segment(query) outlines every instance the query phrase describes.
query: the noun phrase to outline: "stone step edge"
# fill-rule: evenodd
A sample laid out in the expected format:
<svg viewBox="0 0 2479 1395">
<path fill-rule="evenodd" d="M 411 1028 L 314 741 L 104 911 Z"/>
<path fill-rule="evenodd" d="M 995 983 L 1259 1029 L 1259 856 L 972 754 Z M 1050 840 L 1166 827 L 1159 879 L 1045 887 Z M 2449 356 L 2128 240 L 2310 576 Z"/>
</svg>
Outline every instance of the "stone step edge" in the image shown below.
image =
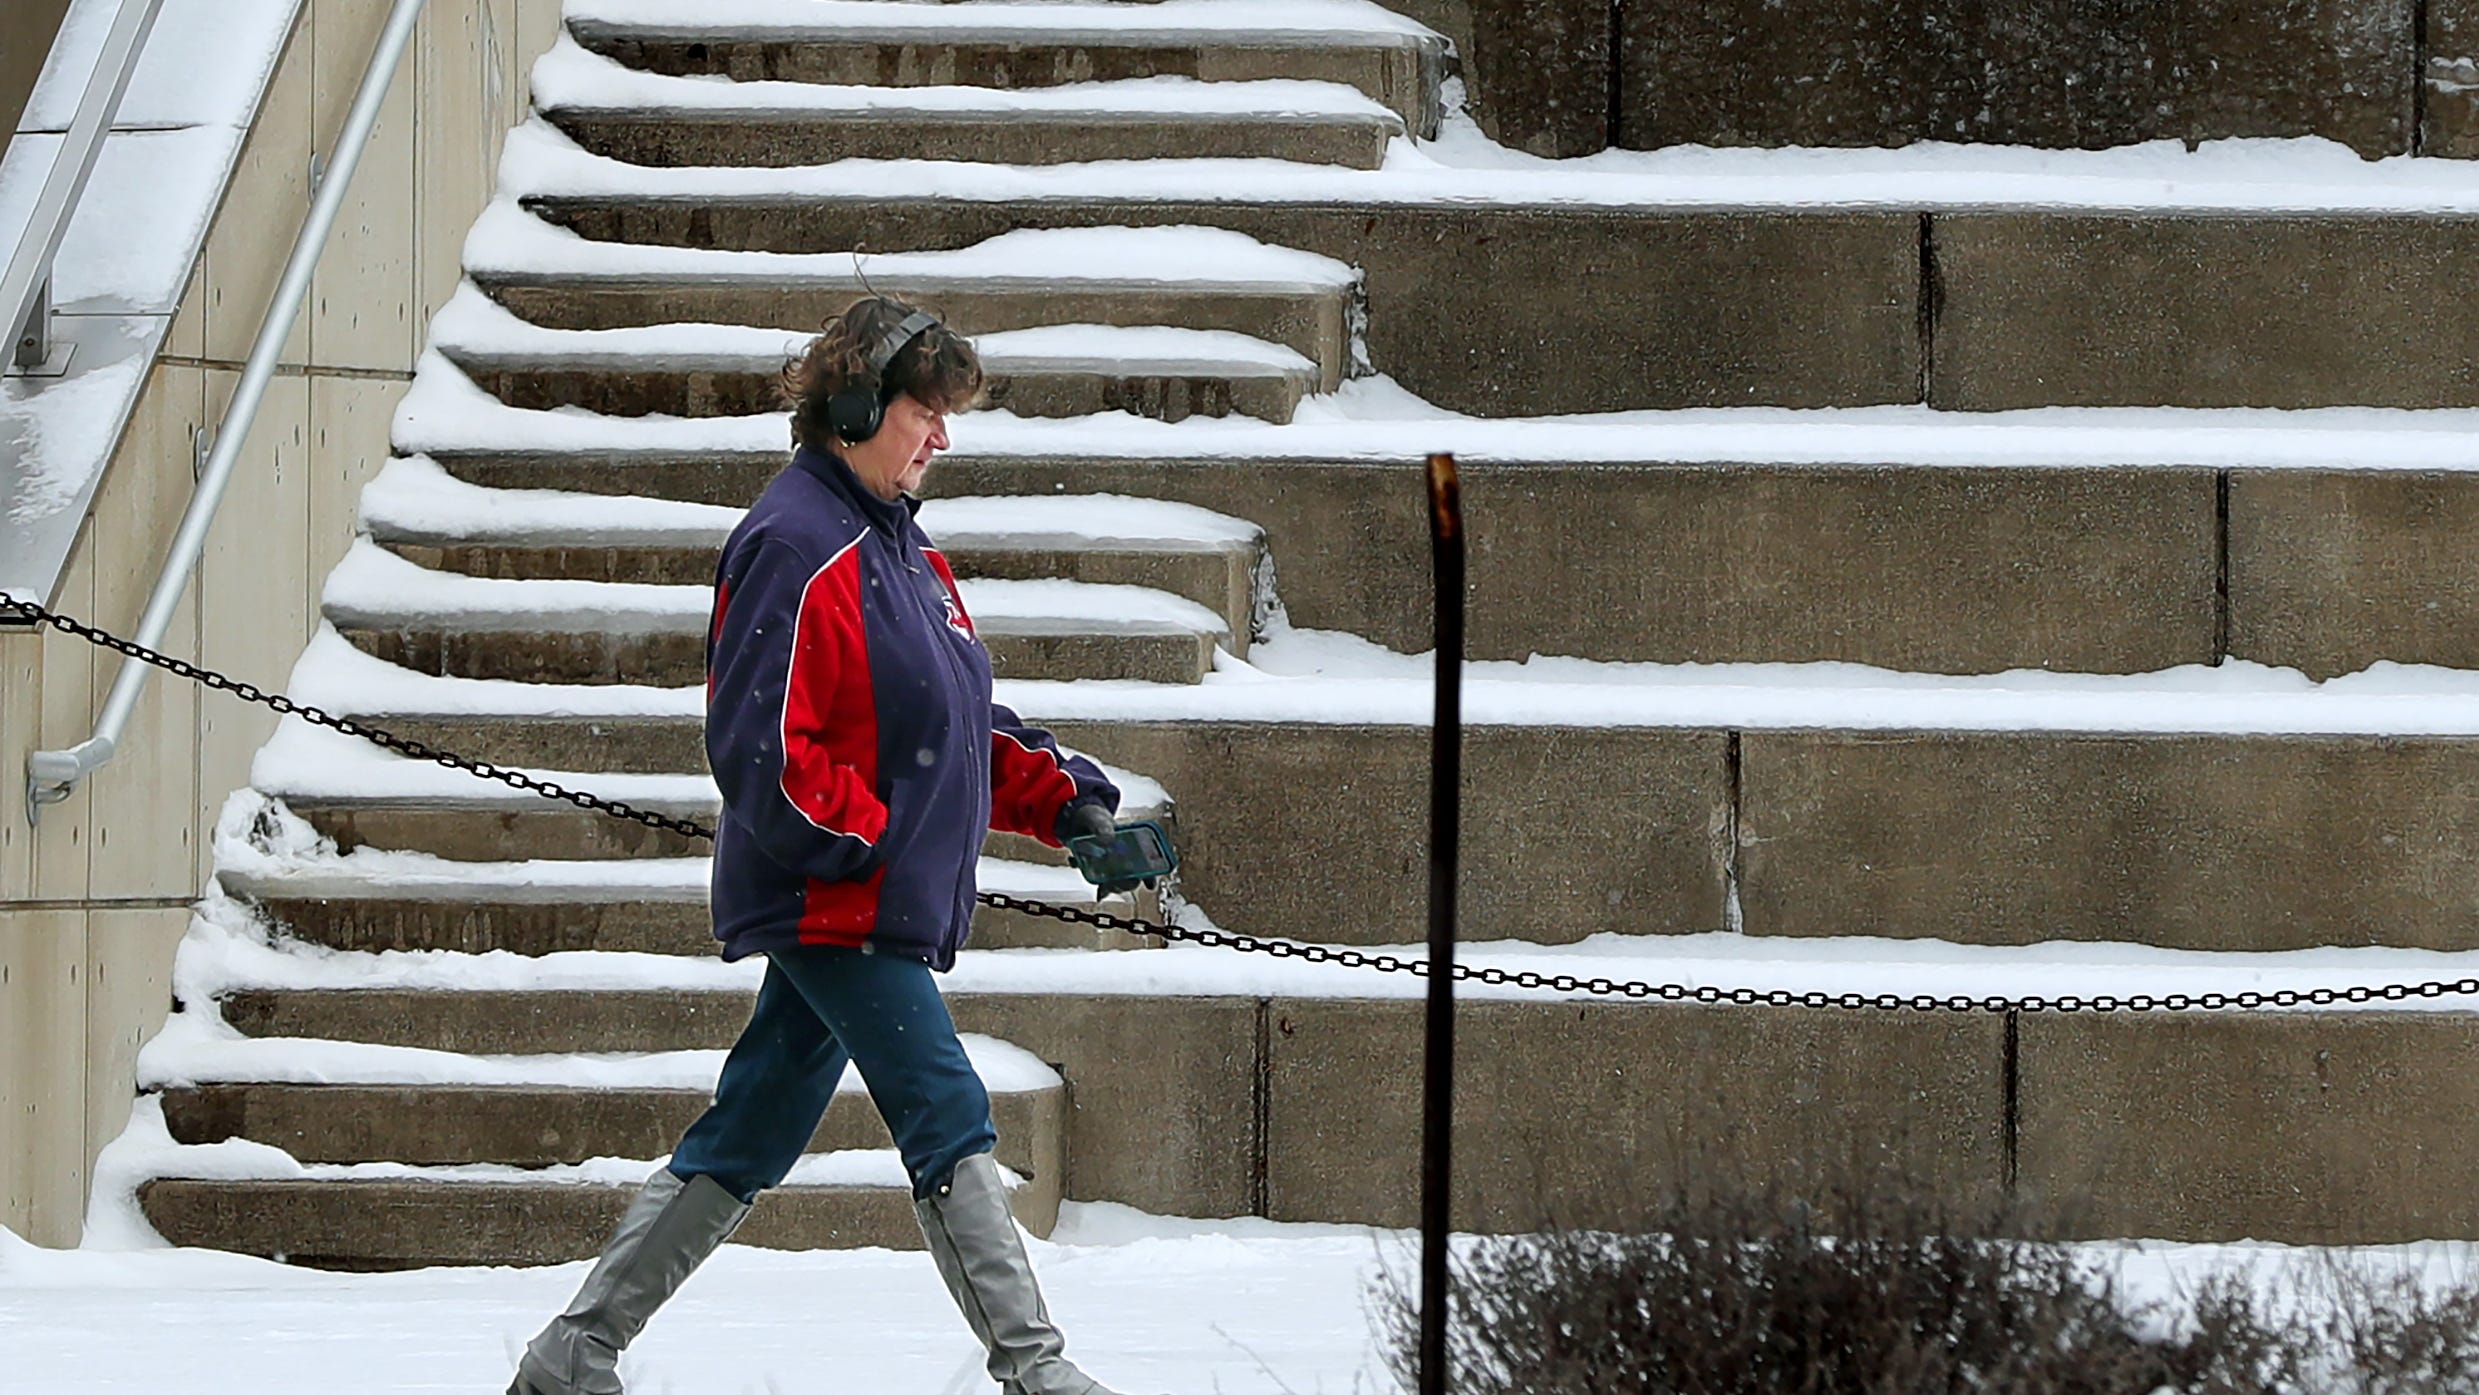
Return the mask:
<svg viewBox="0 0 2479 1395">
<path fill-rule="evenodd" d="M 2256 952 L 2165 949 L 2133 943 L 2080 941 L 2018 946 L 1902 941 L 1895 948 L 1953 951 L 1940 961 L 1913 956 L 1837 959 L 1828 954 L 1890 942 L 1750 937 L 1741 957 L 1576 954 L 1572 948 L 1486 940 L 1464 944 L 1458 959 L 1476 966 L 1616 982 L 1676 983 L 1768 993 L 1954 998 L 2167 995 L 2386 985 L 2473 976 L 2479 954 L 2390 947 L 2337 951 L 2329 947 Z M 1425 975 L 1271 959 L 1262 953 L 1176 945 L 1147 955 L 996 956 L 960 962 L 940 985 L 950 1002 L 1279 1003 L 1373 1003 L 1425 997 Z M 594 999 L 601 1014 L 639 1015 L 677 1005 L 741 1015 L 757 984 L 719 985 L 710 972 L 687 971 L 616 989 L 581 964 L 535 959 L 516 966 L 474 966 L 471 983 L 435 972 L 411 987 L 305 965 L 303 978 L 280 986 L 235 981 L 206 983 L 218 1001 L 294 998 L 343 1005 L 461 1001 L 521 1012 L 525 1003 L 575 1013 L 580 999 Z M 1881 1008 L 1679 1002 L 1573 990 L 1464 982 L 1456 994 L 1475 1003 L 1591 1003 L 1653 1011 L 1887 1015 Z M 2479 998 L 2446 998 L 2279 1009 L 2114 1014 L 2132 1022 L 2164 1018 L 2370 1016 L 2451 1023 L 2479 1014 Z M 1356 952 L 1417 962 L 1426 954 L 1420 945 L 1365 945 Z M 1955 1015 L 1904 1008 L 1891 1015 L 1926 1022 Z M 308 974 L 336 972 L 338 982 L 310 987 Z M 1703 941 L 1722 931 L 1643 938 Z M 407 964 L 384 972 L 409 976 L 418 970 Z"/>
<path fill-rule="evenodd" d="M 1156 6 L 1113 4 L 1010 4 L 1000 0 L 948 7 L 846 2 L 791 20 L 780 7 L 750 8 L 737 17 L 709 8 L 705 19 L 687 19 L 678 11 L 571 5 L 565 29 L 578 40 L 658 40 L 859 43 L 960 41 L 998 43 L 1046 42 L 1077 46 L 1156 46 L 1185 43 L 1286 48 L 1321 48 L 1337 46 L 1439 48 L 1445 40 L 1424 25 L 1386 11 L 1337 10 L 1333 23 L 1304 22 L 1297 14 L 1278 24 L 1265 24 L 1237 5 L 1225 14 L 1191 4 L 1152 14 Z"/>
<path fill-rule="evenodd" d="M 1348 295 L 1358 283 L 1358 273 L 1337 260 L 1213 227 L 1026 229 L 950 251 L 870 254 L 862 263 L 854 252 L 778 253 L 598 242 L 546 221 L 512 198 L 504 197 L 487 206 L 472 228 L 463 263 L 468 283 L 484 293 L 506 286 L 665 286 L 847 287 L 857 295 L 869 290 L 934 299 L 958 293 L 1019 294 L 1048 298 L 1066 290 L 1084 294 L 1290 296 L 1318 298 Z M 1128 232 L 1152 241 L 1211 242 L 1213 255 L 1183 257 L 1178 276 L 1142 275 L 1109 271 L 1111 255 L 1124 249 Z M 1088 241 L 1098 265 L 1066 271 L 1041 263 L 1030 247 L 1056 259 L 1058 247 L 1073 249 Z M 1045 239 L 992 252 L 991 245 L 1032 232 Z M 1261 274 L 1268 263 L 1282 274 Z"/>
<path fill-rule="evenodd" d="M 746 509 L 644 496 L 611 496 L 556 489 L 497 488 L 460 480 L 427 455 L 393 456 L 361 492 L 362 530 L 381 543 L 646 548 L 720 545 L 746 516 Z M 1021 495 L 941 496 L 924 504 L 925 529 L 943 550 L 1075 550 L 1170 553 L 1255 551 L 1267 545 L 1263 528 L 1251 521 L 1195 506 L 1130 495 L 1045 493 Z M 1123 511 L 1154 515 L 1154 532 L 1131 526 L 1095 532 L 1086 519 Z M 1005 515 L 1005 523 L 979 518 L 983 514 Z"/>
<path fill-rule="evenodd" d="M 521 611 L 461 613 L 447 616 L 393 616 L 345 605 L 326 607 L 322 616 L 344 634 L 379 632 L 564 636 L 609 633 L 615 638 L 703 634 L 703 626 L 682 620 L 677 623 L 624 623 L 607 625 L 568 615 L 532 616 Z M 1006 638 L 1097 636 L 1139 638 L 1175 636 L 1229 637 L 1229 625 L 1218 618 L 1212 625 L 1145 618 L 977 615 L 973 625 L 977 634 Z M 625 585 L 634 583 L 577 582 L 586 585 Z M 653 619 L 672 622 L 673 616 L 660 614 Z"/>
<path fill-rule="evenodd" d="M 181 1155 L 189 1149 L 210 1150 L 216 1145 L 156 1144 L 138 1174 L 149 1180 L 271 1182 L 298 1182 L 311 1185 L 416 1184 L 455 1189 L 633 1187 L 629 1173 L 641 1179 L 662 1164 L 653 1159 L 598 1159 L 592 1164 L 522 1168 L 491 1164 L 428 1166 L 384 1162 L 300 1164 L 253 1175 L 233 1165 L 232 1159 L 198 1157 L 194 1164 Z M 900 1176 L 901 1162 L 894 1148 L 805 1154 L 780 1189 L 793 1192 L 868 1191 L 909 1192 L 908 1184 L 895 1178 L 805 1180 L 826 1165 L 857 1165 L 873 1173 L 883 1168 Z M 1002 1176 L 1011 1190 L 1024 1186 L 1029 1179 L 1002 1165 Z"/>
<path fill-rule="evenodd" d="M 523 320 L 467 280 L 433 319 L 429 346 L 465 372 L 594 371 L 613 373 L 734 373 L 773 377 L 810 336 L 802 333 L 751 325 L 692 323 L 586 330 L 545 327 Z M 973 339 L 986 372 L 992 377 L 1094 373 L 1122 376 L 1186 373 L 1254 380 L 1311 381 L 1318 366 L 1292 349 L 1234 331 L 1084 323 L 986 332 Z"/>
<path fill-rule="evenodd" d="M 431 1089 L 466 1093 L 711 1094 L 727 1053 L 720 1050 L 597 1053 L 590 1065 L 581 1066 L 567 1053 L 484 1055 L 361 1041 L 347 1037 L 228 1037 L 202 1013 L 176 1012 L 142 1053 L 136 1082 L 141 1092 L 248 1085 L 303 1089 Z M 965 1033 L 960 1041 L 991 1094 L 1030 1097 L 1064 1092 L 1066 1081 L 1029 1051 L 986 1035 Z M 857 1072 L 846 1072 L 837 1097 L 869 1094 Z"/>
<path fill-rule="evenodd" d="M 1300 164 L 1253 172 L 1243 160 L 1183 158 L 1100 162 L 1068 168 L 1034 186 L 1015 166 L 955 161 L 859 162 L 766 170 L 762 182 L 739 170 L 725 191 L 710 172 L 692 167 L 635 167 L 584 152 L 543 121 L 511 130 L 503 194 L 528 205 L 710 203 L 721 193 L 744 205 L 879 200 L 890 182 L 935 173 L 939 192 L 922 198 L 977 203 L 1166 201 L 1242 208 L 1347 207 L 1355 211 L 1484 207 L 1509 212 L 1704 217 L 1758 216 L 1843 221 L 1856 217 L 2122 218 L 2131 220 L 2464 221 L 2479 210 L 2472 190 L 2423 181 L 2416 171 L 2394 183 L 2346 150 L 2347 166 L 2311 164 L 2276 184 L 2242 164 L 2255 156 L 2204 151 L 2177 165 L 2111 166 L 2111 152 L 2039 150 L 2040 169 L 1864 160 L 1845 173 L 1819 174 L 1813 149 L 1733 150 L 1737 168 L 1642 165 L 1622 172 L 1576 160 L 1527 169 L 1410 164 L 1371 170 Z"/>
<path fill-rule="evenodd" d="M 300 1162 L 337 1167 L 380 1161 L 412 1168 L 510 1168 L 521 1174 L 548 1168 L 579 1168 L 604 1157 L 634 1158 L 663 1150 L 713 1100 L 714 1080 L 699 1088 L 581 1087 L 238 1079 L 166 1086 L 152 1090 L 175 1146 L 198 1147 L 238 1140 L 276 1148 Z M 842 1088 L 801 1156 L 839 1167 L 846 1175 L 810 1185 L 887 1186 L 888 1139 L 882 1117 L 846 1071 Z M 1025 1181 L 1052 1177 L 1063 1166 L 1043 1121 L 1068 1107 L 1067 1091 L 1060 1085 L 1042 1090 L 990 1088 L 989 1095 L 1001 1132 L 996 1161 Z"/>
<path fill-rule="evenodd" d="M 710 585 L 480 577 L 429 569 L 387 550 L 365 535 L 355 540 L 324 582 L 320 614 L 340 631 L 388 630 L 456 633 L 658 635 L 704 636 L 712 618 Z M 1055 580 L 1032 582 L 968 578 L 962 585 L 976 630 L 1005 635 L 1143 634 L 1226 634 L 1224 618 L 1198 603 L 1155 588 Z"/>
<path fill-rule="evenodd" d="M 538 1265 L 593 1259 L 636 1188 L 634 1184 L 509 1185 L 288 1179 L 164 1178 L 130 1178 L 130 1190 L 147 1222 L 177 1245 L 234 1249 L 318 1268 L 370 1271 L 442 1265 Z M 763 1248 L 880 1246 L 900 1249 L 920 1246 L 909 1187 L 895 1185 L 862 1187 L 786 1185 L 764 1194 L 732 1242 Z M 1057 1190 L 1039 1183 L 1011 1186 L 1010 1201 L 1018 1222 L 1039 1237 L 1056 1225 Z M 352 1219 L 372 1212 L 387 1218 L 377 1230 Z M 438 1225 L 415 1230 L 404 1224 L 418 1215 Z"/>
<path fill-rule="evenodd" d="M 981 352 L 985 374 L 988 379 L 1087 376 L 1115 378 L 1187 377 L 1294 384 L 1313 392 L 1318 370 L 1304 359 L 1295 365 L 1239 356 L 1215 359 L 1204 355 L 1061 353 L 1016 356 L 999 347 Z M 441 347 L 440 351 L 466 373 L 599 372 L 622 376 L 651 373 L 720 373 L 772 377 L 782 366 L 786 353 L 730 359 L 662 355 L 636 360 L 612 356 L 579 356 Z M 574 331 L 581 333 L 628 333 L 633 331 Z"/>
<path fill-rule="evenodd" d="M 1855 668 L 1841 663 L 1716 665 L 1613 664 L 1609 682 L 1530 681 L 1509 661 L 1474 662 L 1463 678 L 1466 727 L 1518 731 L 1580 728 L 1669 731 L 1751 739 L 1966 739 L 2031 743 L 2195 740 L 2301 746 L 2376 741 L 2458 742 L 2479 738 L 2479 676 L 2468 671 L 2405 668 L 2401 687 L 2386 689 L 2382 675 L 2354 674 L 2310 684 L 2288 671 L 2233 659 L 2208 672 L 2226 677 L 2214 686 L 2162 683 L 2163 673 L 2101 674 L 2018 670 L 2004 675 L 1946 675 L 1877 670 L 1887 681 L 1795 682 L 1807 672 Z M 1423 728 L 1434 704 L 1434 679 L 1403 674 L 1358 674 L 1343 682 L 1258 671 L 1251 681 L 1192 685 L 1097 685 L 1069 681 L 1001 680 L 997 698 L 1042 727 L 1174 726 Z M 1694 672 L 1702 682 L 1659 682 L 1666 670 Z"/>
<path fill-rule="evenodd" d="M 287 716 L 258 753 L 252 795 L 283 807 L 288 818 L 295 803 L 304 808 L 393 808 L 449 806 L 514 811 L 570 812 L 576 806 L 472 773 L 423 760 L 396 757 L 367 742 Z M 604 771 L 525 767 L 523 773 L 570 787 L 598 785 L 615 798 L 666 812 L 711 813 L 720 808 L 720 791 L 705 771 Z M 505 714 L 467 711 L 355 710 L 381 732 L 387 719 L 435 724 L 504 722 L 599 726 L 626 720 L 629 714 Z M 1152 778 L 1097 758 L 1096 763 L 1123 793 L 1125 809 L 1164 812 L 1176 806 L 1172 795 Z M 703 719 L 687 713 L 646 713 L 649 720 L 681 730 Z"/>
<path fill-rule="evenodd" d="M 2212 683 L 2175 682 L 2187 669 L 2161 673 L 1940 675 L 1832 664 L 1669 665 L 1612 663 L 1608 682 L 1526 681 L 1515 664 L 1474 663 L 1465 674 L 1465 721 L 1474 728 L 1606 727 L 1698 731 L 1767 739 L 1794 734 L 2043 740 L 2192 738 L 2300 743 L 2393 739 L 2455 740 L 2479 737 L 2478 678 L 2459 671 L 2404 669 L 2401 685 L 2388 691 L 2381 676 L 2351 675 L 2302 686 L 2292 672 L 2234 659 L 2210 671 Z M 1188 687 L 1101 690 L 1073 682 L 1001 682 L 998 696 L 1034 723 L 1407 727 L 1427 724 L 1434 701 L 1433 678 L 1408 673 L 1355 676 L 1339 688 L 1311 679 L 1261 673 L 1257 681 Z M 542 691 L 555 710 L 493 714 L 466 705 L 405 715 L 684 720 L 702 710 L 694 689 L 527 684 Z M 296 679 L 296 697 L 358 715 L 390 707 L 362 683 Z M 1844 681 L 1818 683 L 1808 676 L 1830 670 Z M 1671 670 L 1700 682 L 1662 681 Z M 312 642 L 351 647 L 341 636 Z"/>
<path fill-rule="evenodd" d="M 467 527 L 462 520 L 452 527 L 391 514 L 373 518 L 365 514 L 364 531 L 383 546 L 592 549 L 625 552 L 719 547 L 728 536 L 729 527 L 704 532 L 645 520 L 648 526 L 633 526 L 631 522 L 564 526 L 548 519 L 536 523 L 522 519 L 489 532 Z M 1247 540 L 1188 537 L 1082 537 L 1030 527 L 1019 531 L 940 529 L 931 539 L 951 560 L 968 551 L 981 554 L 1074 552 L 1160 556 L 1217 555 L 1255 552 L 1263 547 L 1262 537 Z M 573 494 L 560 496 L 582 501 L 615 497 Z M 962 580 L 975 579 L 960 570 Z"/>
<path fill-rule="evenodd" d="M 221 853 L 212 877 L 227 897 L 260 902 L 352 902 L 379 905 L 413 903 L 492 907 L 671 905 L 704 908 L 709 900 L 710 859 L 703 856 L 609 860 L 474 861 L 420 874 L 385 864 L 393 855 L 379 849 L 284 865 L 265 855 L 227 861 Z M 984 855 L 977 864 L 976 885 L 984 892 L 1088 906 L 1099 903 L 1090 886 L 1060 863 L 1022 861 Z M 508 812 L 500 806 L 460 806 L 426 799 L 387 804 L 330 805 L 304 798 L 306 809 L 447 809 L 473 807 L 476 812 Z M 1172 816 L 1168 806 L 1132 800 L 1119 811 L 1128 820 L 1164 820 Z M 355 857 L 377 858 L 383 865 L 362 869 L 351 865 Z M 711 817 L 712 805 L 674 810 Z"/>
<path fill-rule="evenodd" d="M 1220 125 L 1311 127 L 1376 127 L 1398 135 L 1405 129 L 1401 116 L 1387 109 L 1355 110 L 1276 109 L 1257 111 L 1230 111 L 1207 108 L 1029 106 L 1006 104 L 978 106 L 912 104 L 866 99 L 839 105 L 783 105 L 762 103 L 733 107 L 571 103 L 536 107 L 540 114 L 555 121 L 563 117 L 654 125 L 777 126 L 877 123 L 903 125 L 919 122 L 1025 127 L 1068 121 L 1081 126 Z M 907 94 L 935 89 L 886 89 Z"/>
<path fill-rule="evenodd" d="M 994 88 L 968 84 L 921 85 L 831 84 L 779 79 L 732 79 L 722 82 L 637 69 L 584 45 L 564 27 L 550 50 L 534 64 L 530 75 L 534 109 L 543 115 L 588 114 L 600 117 L 642 115 L 658 120 L 718 120 L 778 116 L 804 117 L 890 114 L 899 119 L 984 114 L 1093 118 L 1381 120 L 1401 130 L 1401 115 L 1345 82 L 1275 77 L 1214 80 L 1157 76 L 1086 81 L 1027 88 Z"/>
<path fill-rule="evenodd" d="M 1421 461 L 1400 444 L 1407 429 L 1452 446 L 1468 473 L 1524 469 L 1703 471 L 1728 474 L 1963 472 L 2033 473 L 2182 471 L 2282 475 L 2436 474 L 2479 478 L 2479 413 L 2460 408 L 2282 410 L 2292 421 L 2276 424 L 2267 408 L 2076 408 L 1984 413 L 1865 408 L 1786 410 L 1742 408 L 1555 418 L 1549 423 L 1523 418 L 1418 421 L 1386 419 L 1330 420 L 1286 425 L 1185 423 L 1178 443 L 1161 441 L 1158 431 L 1123 431 L 1105 418 L 991 423 L 974 431 L 981 439 L 941 455 L 944 466 L 1058 469 L 1090 464 L 1183 468 L 1398 470 L 1416 476 Z M 622 472 L 699 465 L 751 467 L 783 457 L 781 415 L 701 420 L 693 441 L 635 419 L 605 417 L 562 426 L 559 444 L 511 444 L 497 433 L 447 432 L 426 421 L 406 445 L 453 473 L 460 467 L 559 466 L 584 460 Z M 445 399 L 445 383 L 415 386 Z"/>
</svg>

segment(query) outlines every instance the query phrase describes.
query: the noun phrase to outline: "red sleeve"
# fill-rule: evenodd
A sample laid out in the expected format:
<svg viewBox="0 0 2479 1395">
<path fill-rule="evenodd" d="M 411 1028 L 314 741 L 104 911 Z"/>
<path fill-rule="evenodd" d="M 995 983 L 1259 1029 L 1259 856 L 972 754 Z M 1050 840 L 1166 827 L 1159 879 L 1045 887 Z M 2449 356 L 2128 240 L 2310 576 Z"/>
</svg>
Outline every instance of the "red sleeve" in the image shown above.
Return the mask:
<svg viewBox="0 0 2479 1395">
<path fill-rule="evenodd" d="M 1071 802 L 1090 799 L 1116 811 L 1121 794 L 1090 759 L 1064 752 L 1046 731 L 1027 725 L 1009 708 L 992 704 L 992 829 L 1031 836 L 1053 848 L 1061 845 L 1055 829 L 1062 811 Z"/>
</svg>

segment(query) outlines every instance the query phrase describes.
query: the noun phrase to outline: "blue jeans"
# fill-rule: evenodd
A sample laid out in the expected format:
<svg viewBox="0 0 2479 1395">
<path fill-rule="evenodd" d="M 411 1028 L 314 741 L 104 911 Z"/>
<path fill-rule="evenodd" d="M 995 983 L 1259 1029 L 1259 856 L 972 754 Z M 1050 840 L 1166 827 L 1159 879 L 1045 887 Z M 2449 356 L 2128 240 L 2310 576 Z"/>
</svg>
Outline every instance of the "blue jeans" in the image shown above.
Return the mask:
<svg viewBox="0 0 2479 1395">
<path fill-rule="evenodd" d="M 726 1060 L 711 1107 L 685 1132 L 668 1167 L 685 1181 L 706 1174 L 744 1203 L 781 1182 L 810 1142 L 848 1064 L 856 1065 L 902 1156 L 917 1199 L 933 1195 L 964 1159 L 996 1147 L 988 1094 L 966 1055 L 929 966 L 916 960 L 829 945 L 772 952 L 752 1016 Z"/>
</svg>

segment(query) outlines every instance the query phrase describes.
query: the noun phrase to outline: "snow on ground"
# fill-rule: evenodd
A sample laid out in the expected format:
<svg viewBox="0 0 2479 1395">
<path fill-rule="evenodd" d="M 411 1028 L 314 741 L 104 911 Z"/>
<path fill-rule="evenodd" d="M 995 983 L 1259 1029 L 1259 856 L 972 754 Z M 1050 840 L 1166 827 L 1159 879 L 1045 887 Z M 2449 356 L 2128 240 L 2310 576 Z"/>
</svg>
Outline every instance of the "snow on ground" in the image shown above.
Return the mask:
<svg viewBox="0 0 2479 1395">
<path fill-rule="evenodd" d="M 0 1352 L 7 1352 L 12 1395 L 318 1395 L 501 1390 L 523 1343 L 567 1300 L 586 1271 L 585 1263 L 531 1269 L 447 1268 L 379 1275 L 332 1275 L 204 1250 L 43 1251 L 0 1231 Z M 1161 1220 L 1113 1206 L 1067 1203 L 1055 1239 L 1031 1244 L 1049 1303 L 1077 1359 L 1119 1389 L 1202 1395 L 1339 1395 L 1387 1390 L 1364 1308 L 1365 1291 L 1383 1263 L 1405 1267 L 1401 1237 L 1345 1227 Z M 981 1355 L 925 1255 L 881 1250 L 782 1252 L 730 1245 L 709 1261 L 624 1358 L 623 1376 L 638 1395 L 760 1395 L 821 1389 L 881 1395 L 959 1395 L 994 1390 L 981 1371 Z"/>
<path fill-rule="evenodd" d="M 588 1269 L 583 1262 L 540 1268 L 442 1268 L 391 1274 L 335 1275 L 206 1250 L 38 1249 L 0 1230 L 0 1351 L 8 1352 L 10 1395 L 328 1395 L 500 1390 L 523 1343 L 570 1297 Z M 1416 1234 L 1351 1227 L 1157 1217 L 1112 1204 L 1067 1202 L 1052 1239 L 1030 1244 L 1050 1305 L 1076 1360 L 1119 1389 L 1201 1395 L 1374 1395 L 1391 1389 L 1370 1308 L 1377 1292 L 1409 1282 L 1418 1258 Z M 624 1358 L 623 1376 L 640 1395 L 761 1395 L 827 1389 L 882 1395 L 975 1395 L 989 1389 L 978 1351 L 924 1255 L 878 1250 L 783 1252 L 728 1245 L 695 1275 Z M 2213 1274 L 2247 1273 L 2263 1284 L 2301 1285 L 2295 1276 L 2332 1257 L 2439 1286 L 2467 1280 L 2479 1266 L 2479 1247 L 2433 1242 L 2341 1252 L 2258 1245 L 2133 1244 L 2083 1247 L 2088 1261 L 2116 1275 L 2132 1302 L 2178 1302 Z"/>
</svg>

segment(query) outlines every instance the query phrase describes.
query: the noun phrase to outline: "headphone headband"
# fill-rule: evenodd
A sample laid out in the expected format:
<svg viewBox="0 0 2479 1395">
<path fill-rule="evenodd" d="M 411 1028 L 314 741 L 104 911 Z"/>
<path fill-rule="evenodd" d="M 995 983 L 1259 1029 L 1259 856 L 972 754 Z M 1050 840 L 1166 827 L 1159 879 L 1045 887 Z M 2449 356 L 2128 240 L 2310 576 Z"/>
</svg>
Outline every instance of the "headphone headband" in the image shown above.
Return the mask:
<svg viewBox="0 0 2479 1395">
<path fill-rule="evenodd" d="M 938 324 L 937 318 L 924 311 L 915 310 L 889 331 L 871 351 L 865 364 L 870 378 L 882 383 L 887 369 L 895 358 L 919 335 Z"/>
</svg>

